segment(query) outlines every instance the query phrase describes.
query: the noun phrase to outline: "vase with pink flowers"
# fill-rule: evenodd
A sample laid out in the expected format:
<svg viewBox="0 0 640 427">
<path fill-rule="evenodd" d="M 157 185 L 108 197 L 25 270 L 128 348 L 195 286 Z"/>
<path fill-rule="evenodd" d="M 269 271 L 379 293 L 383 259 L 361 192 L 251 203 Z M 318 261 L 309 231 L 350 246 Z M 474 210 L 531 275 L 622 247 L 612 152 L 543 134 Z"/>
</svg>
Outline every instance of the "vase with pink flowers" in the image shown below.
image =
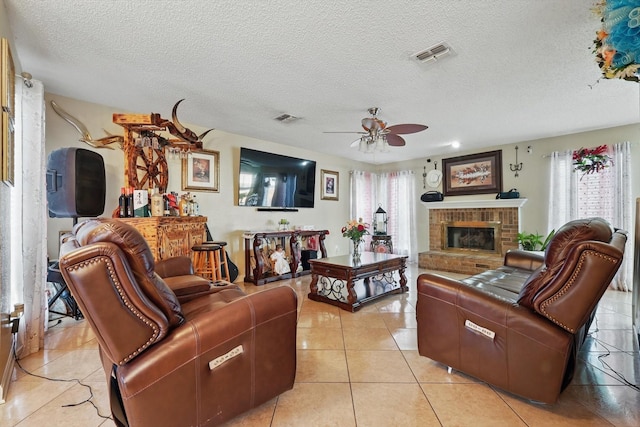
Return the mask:
<svg viewBox="0 0 640 427">
<path fill-rule="evenodd" d="M 360 259 L 360 246 L 363 241 L 363 237 L 369 233 L 369 224 L 364 222 L 362 218 L 360 218 L 357 220 L 353 219 L 353 220 L 348 221 L 347 225 L 343 227 L 341 231 L 343 236 L 351 240 L 353 244 L 353 259 Z"/>
</svg>

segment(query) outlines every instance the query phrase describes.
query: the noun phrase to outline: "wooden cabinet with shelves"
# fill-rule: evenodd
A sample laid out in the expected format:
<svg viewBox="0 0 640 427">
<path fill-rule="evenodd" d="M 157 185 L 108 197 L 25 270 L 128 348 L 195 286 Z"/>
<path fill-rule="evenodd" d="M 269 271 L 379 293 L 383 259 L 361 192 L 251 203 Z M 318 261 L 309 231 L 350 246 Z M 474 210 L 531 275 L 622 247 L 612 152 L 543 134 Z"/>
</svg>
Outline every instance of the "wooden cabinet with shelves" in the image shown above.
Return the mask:
<svg viewBox="0 0 640 427">
<path fill-rule="evenodd" d="M 206 238 L 205 226 L 207 219 L 206 217 L 142 217 L 140 218 L 119 218 L 119 220 L 134 226 L 142 235 L 148 243 L 156 261 L 177 256 L 187 256 L 191 257 L 191 249 L 194 245 L 202 243 Z"/>
<path fill-rule="evenodd" d="M 245 249 L 245 277 L 243 281 L 261 285 L 274 281 L 310 274 L 309 268 L 303 268 L 303 252 L 307 251 L 311 252 L 315 251 L 318 258 L 326 258 L 327 254 L 324 241 L 328 230 L 291 230 L 287 231 L 251 232 L 244 233 Z M 272 270 L 269 257 L 277 244 L 282 245 L 286 252 L 291 272 L 280 275 L 275 274 Z M 315 240 L 315 244 L 309 243 Z"/>
</svg>

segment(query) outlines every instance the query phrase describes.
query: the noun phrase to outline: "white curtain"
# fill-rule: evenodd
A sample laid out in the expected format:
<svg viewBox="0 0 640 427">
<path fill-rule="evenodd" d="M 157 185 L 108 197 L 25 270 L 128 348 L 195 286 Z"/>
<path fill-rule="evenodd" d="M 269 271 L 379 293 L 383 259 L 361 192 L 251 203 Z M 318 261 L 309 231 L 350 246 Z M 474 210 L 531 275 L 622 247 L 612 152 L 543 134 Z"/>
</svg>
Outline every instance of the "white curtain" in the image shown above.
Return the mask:
<svg viewBox="0 0 640 427">
<path fill-rule="evenodd" d="M 28 87 L 22 84 L 22 79 L 15 79 L 20 82 L 17 87 L 15 170 L 15 190 L 12 194 L 11 224 L 13 232 L 12 237 L 11 263 L 12 275 L 12 303 L 24 302 L 25 312 L 18 336 L 18 349 L 21 357 L 38 351 L 44 345 L 44 332 L 47 321 L 45 313 L 47 304 L 45 292 L 47 265 L 46 240 L 47 232 L 46 227 L 47 221 L 45 175 L 45 118 L 44 87 L 40 81 L 31 80 L 32 86 Z"/>
<path fill-rule="evenodd" d="M 613 181 L 613 193 L 616 197 L 612 198 L 614 203 L 612 223 L 617 227 L 625 230 L 630 233 L 627 241 L 623 263 L 618 273 L 612 282 L 612 287 L 617 290 L 626 291 L 632 291 L 634 242 L 633 235 L 633 201 L 631 179 L 631 145 L 629 141 L 612 145 L 613 152 L 612 156 L 613 162 L 612 172 L 614 172 Z"/>
<path fill-rule="evenodd" d="M 394 253 L 408 256 L 408 262 L 417 262 L 417 256 L 416 223 L 415 176 L 414 172 L 410 170 L 379 174 L 378 179 L 378 202 L 387 211 L 388 217 L 387 233 L 392 236 Z"/>
<path fill-rule="evenodd" d="M 578 217 L 577 186 L 577 175 L 573 170 L 573 166 L 572 162 L 573 150 L 551 153 L 549 196 L 548 211 L 548 233 L 552 230 L 556 230 L 569 221 Z"/>
<path fill-rule="evenodd" d="M 350 186 L 351 217 L 356 219 L 362 217 L 365 222 L 371 222 L 375 211 L 380 206 L 387 212 L 388 220 L 387 232 L 392 238 L 394 253 L 408 256 L 408 262 L 416 262 L 417 254 L 415 198 L 415 175 L 413 171 L 401 171 L 389 173 L 377 174 L 361 171 L 352 171 Z M 366 240 L 365 247 L 369 246 L 369 240 Z"/>
<path fill-rule="evenodd" d="M 370 224 L 373 218 L 373 214 L 377 208 L 375 204 L 376 184 L 375 174 L 363 171 L 350 171 L 350 219 L 358 219 L 362 217 L 363 221 Z M 365 237 L 364 247 L 368 249 L 370 242 L 370 237 Z M 350 244 L 350 252 L 353 249 Z"/>
<path fill-rule="evenodd" d="M 613 165 L 604 171 L 595 175 L 603 178 L 599 186 L 583 187 L 579 186 L 581 174 L 573 171 L 573 151 L 555 152 L 551 154 L 548 223 L 548 230 L 557 229 L 568 221 L 586 216 L 597 215 L 609 221 L 614 226 L 632 232 L 633 228 L 632 217 L 632 198 L 630 161 L 631 155 L 629 142 L 612 145 L 612 153 Z M 633 266 L 632 262 L 633 258 L 633 239 L 628 239 L 623 263 L 618 273 L 612 282 L 611 287 L 618 290 L 628 291 L 632 289 Z M 605 198 L 612 203 L 600 204 L 601 210 L 595 209 L 593 204 L 587 204 L 587 198 Z M 598 194 L 593 194 L 593 188 L 598 188 Z M 590 192 L 585 192 L 584 188 L 591 188 Z"/>
</svg>

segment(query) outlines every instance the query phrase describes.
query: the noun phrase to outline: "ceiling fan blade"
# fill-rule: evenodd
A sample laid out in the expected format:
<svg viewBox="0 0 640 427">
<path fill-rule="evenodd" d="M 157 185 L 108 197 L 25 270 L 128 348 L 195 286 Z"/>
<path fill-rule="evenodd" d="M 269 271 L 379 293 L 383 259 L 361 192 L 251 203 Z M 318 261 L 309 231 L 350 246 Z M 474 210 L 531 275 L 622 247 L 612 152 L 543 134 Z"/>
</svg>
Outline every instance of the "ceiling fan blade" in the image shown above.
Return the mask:
<svg viewBox="0 0 640 427">
<path fill-rule="evenodd" d="M 326 131 L 322 133 L 327 133 L 348 134 L 367 134 L 367 132 L 357 131 Z"/>
<path fill-rule="evenodd" d="M 391 146 L 404 146 L 406 143 L 404 139 L 398 135 L 393 133 L 390 133 L 385 135 L 385 136 L 387 143 Z"/>
<path fill-rule="evenodd" d="M 425 125 L 415 124 L 400 124 L 398 125 L 393 125 L 386 128 L 386 132 L 387 131 L 392 134 L 410 134 L 420 132 L 425 130 L 429 127 Z"/>
</svg>

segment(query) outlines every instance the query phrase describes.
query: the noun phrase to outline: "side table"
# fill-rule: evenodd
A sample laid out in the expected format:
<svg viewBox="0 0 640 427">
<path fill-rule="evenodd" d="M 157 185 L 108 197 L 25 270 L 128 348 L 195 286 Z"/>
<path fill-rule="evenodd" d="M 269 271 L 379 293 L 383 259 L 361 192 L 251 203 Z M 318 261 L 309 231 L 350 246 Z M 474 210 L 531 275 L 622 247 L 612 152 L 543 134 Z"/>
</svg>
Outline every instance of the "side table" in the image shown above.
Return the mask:
<svg viewBox="0 0 640 427">
<path fill-rule="evenodd" d="M 393 253 L 393 249 L 392 238 L 390 235 L 371 235 L 371 241 L 370 248 L 371 252 L 384 253 L 389 253 L 389 254 Z"/>
</svg>

